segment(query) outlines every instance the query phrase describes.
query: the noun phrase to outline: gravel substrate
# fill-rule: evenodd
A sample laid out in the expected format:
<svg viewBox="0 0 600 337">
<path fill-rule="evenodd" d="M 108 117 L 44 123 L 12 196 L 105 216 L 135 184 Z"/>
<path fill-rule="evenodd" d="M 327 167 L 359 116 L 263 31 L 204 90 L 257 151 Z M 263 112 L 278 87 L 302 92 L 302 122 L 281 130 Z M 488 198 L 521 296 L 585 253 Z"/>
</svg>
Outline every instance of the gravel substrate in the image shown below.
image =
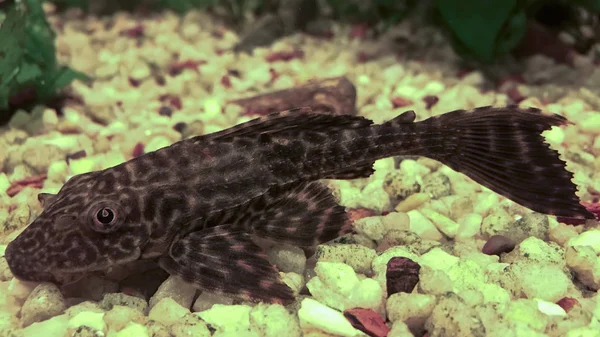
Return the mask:
<svg viewBox="0 0 600 337">
<path fill-rule="evenodd" d="M 314 256 L 307 259 L 299 247 L 273 246 L 268 253 L 298 297 L 298 302 L 288 306 L 246 303 L 198 290 L 149 266 L 111 270 L 108 276 L 94 275 L 66 288 L 13 279 L 4 257 L 0 258 L 0 336 L 111 336 L 116 337 L 175 336 L 391 336 L 600 336 L 600 228 L 595 220 L 575 226 L 558 222 L 556 218 L 534 213 L 494 193 L 437 162 L 423 158 L 378 160 L 375 173 L 368 179 L 329 182 L 334 194 L 356 217 L 356 233 L 317 247 Z M 252 56 L 228 53 L 239 37 L 207 14 L 192 12 L 181 18 L 169 12 L 142 18 L 120 13 L 108 18 L 85 17 L 73 11 L 49 17 L 58 34 L 57 49 L 61 61 L 98 79 L 90 86 L 76 81 L 71 90 L 82 102 L 70 102 L 59 117 L 56 111 L 40 106 L 29 112 L 19 111 L 0 135 L 0 194 L 1 256 L 8 242 L 41 212 L 38 192 L 55 193 L 70 176 L 109 167 L 182 139 L 183 130 L 187 135 L 214 132 L 255 117 L 226 101 L 302 84 L 312 79 L 346 75 L 357 87 L 357 112 L 380 123 L 412 108 L 420 119 L 449 111 L 514 102 L 564 115 L 575 124 L 546 132 L 548 142 L 567 160 L 583 201 L 594 203 L 600 195 L 600 98 L 594 94 L 600 86 L 600 70 L 586 57 L 578 58 L 573 69 L 537 55 L 527 61 L 519 76 L 508 76 L 498 83 L 489 83 L 481 73 L 458 68 L 458 58 L 440 35 L 432 30 L 403 24 L 378 41 L 366 40 L 356 27 L 333 25 L 332 37 L 289 36 L 270 47 L 257 49 Z M 405 44 L 391 48 L 388 42 L 401 35 Z"/>
</svg>

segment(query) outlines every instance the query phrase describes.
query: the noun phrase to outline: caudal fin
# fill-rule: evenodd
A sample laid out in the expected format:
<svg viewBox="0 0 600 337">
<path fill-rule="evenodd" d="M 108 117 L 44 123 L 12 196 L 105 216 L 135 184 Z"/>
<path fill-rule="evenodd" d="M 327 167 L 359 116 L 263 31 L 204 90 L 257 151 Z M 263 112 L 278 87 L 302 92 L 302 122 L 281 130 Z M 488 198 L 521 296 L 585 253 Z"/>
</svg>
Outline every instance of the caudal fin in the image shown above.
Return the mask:
<svg viewBox="0 0 600 337">
<path fill-rule="evenodd" d="M 565 125 L 569 122 L 563 117 L 555 114 L 546 114 L 535 108 L 521 109 L 514 105 L 500 108 L 483 107 L 470 111 L 458 110 L 427 119 L 421 123 L 439 131 L 443 135 L 443 150 L 431 156 L 457 171 L 466 175 L 482 185 L 532 210 L 542 213 L 560 216 L 593 219 L 594 215 L 585 209 L 576 195 L 577 187 L 572 181 L 573 174 L 566 170 L 566 163 L 559 158 L 558 152 L 550 148 L 541 133 L 553 126 Z"/>
</svg>

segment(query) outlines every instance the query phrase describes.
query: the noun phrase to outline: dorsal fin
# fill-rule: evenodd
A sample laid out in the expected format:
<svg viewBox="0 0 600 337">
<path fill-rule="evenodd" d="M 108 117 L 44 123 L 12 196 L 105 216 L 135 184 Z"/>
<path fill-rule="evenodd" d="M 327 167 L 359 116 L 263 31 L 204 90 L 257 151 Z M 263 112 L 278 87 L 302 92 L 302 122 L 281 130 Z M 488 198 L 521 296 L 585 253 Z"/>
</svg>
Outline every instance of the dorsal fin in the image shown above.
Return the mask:
<svg viewBox="0 0 600 337">
<path fill-rule="evenodd" d="M 327 131 L 331 132 L 343 129 L 349 129 L 370 126 L 373 122 L 365 117 L 348 115 L 334 115 L 314 112 L 310 107 L 302 107 L 269 114 L 215 133 L 194 137 L 194 141 L 202 142 L 209 141 L 220 141 L 229 140 L 239 137 L 255 137 L 262 134 L 273 134 L 285 131 L 299 130 L 322 131 Z"/>
<path fill-rule="evenodd" d="M 408 110 L 399 115 L 391 120 L 388 121 L 382 124 L 384 126 L 396 126 L 402 124 L 410 124 L 415 122 L 416 116 L 415 112 L 412 110 Z"/>
</svg>

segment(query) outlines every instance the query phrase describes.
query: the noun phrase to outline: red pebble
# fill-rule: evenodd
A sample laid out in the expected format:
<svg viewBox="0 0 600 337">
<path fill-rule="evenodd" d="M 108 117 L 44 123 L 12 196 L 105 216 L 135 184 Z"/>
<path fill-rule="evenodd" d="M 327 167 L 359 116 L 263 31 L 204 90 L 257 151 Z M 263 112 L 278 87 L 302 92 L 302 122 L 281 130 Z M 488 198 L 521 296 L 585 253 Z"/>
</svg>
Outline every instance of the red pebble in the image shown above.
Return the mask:
<svg viewBox="0 0 600 337">
<path fill-rule="evenodd" d="M 140 81 L 135 79 L 131 77 L 128 77 L 128 81 L 131 86 L 134 87 L 138 87 L 140 85 Z"/>
<path fill-rule="evenodd" d="M 132 153 L 132 155 L 134 158 L 140 156 L 144 154 L 144 144 L 140 142 L 138 142 L 134 147 Z"/>
<path fill-rule="evenodd" d="M 206 63 L 206 61 L 202 60 L 186 60 L 182 61 L 178 61 L 170 65 L 169 73 L 172 77 L 180 73 L 185 69 L 190 69 L 195 71 L 198 72 L 198 67 Z"/>
<path fill-rule="evenodd" d="M 225 75 L 223 77 L 222 75 L 220 82 L 223 86 L 227 88 L 231 88 L 232 84 L 230 79 L 229 76 Z"/>
<path fill-rule="evenodd" d="M 391 329 L 386 325 L 384 320 L 378 313 L 371 309 L 354 308 L 352 309 L 348 309 L 344 311 L 344 317 L 351 323 L 353 327 L 372 337 L 386 337 Z"/>
<path fill-rule="evenodd" d="M 284 61 L 286 62 L 296 58 L 303 58 L 305 53 L 301 50 L 296 50 L 298 49 L 291 51 L 289 51 L 275 52 L 268 55 L 265 59 L 266 61 L 270 63 L 278 61 Z"/>
<path fill-rule="evenodd" d="M 269 69 L 270 77 L 270 81 L 271 83 L 278 79 L 280 76 L 280 75 L 275 69 L 271 68 Z"/>
<path fill-rule="evenodd" d="M 350 38 L 355 38 L 364 39 L 367 35 L 367 34 L 369 27 L 367 24 L 358 24 L 353 26 L 352 26 L 351 30 L 349 34 Z"/>
<path fill-rule="evenodd" d="M 555 303 L 558 305 L 562 308 L 567 312 L 568 312 L 576 305 L 581 307 L 581 305 L 576 299 L 568 297 L 564 297 L 557 302 Z"/>
<path fill-rule="evenodd" d="M 175 108 L 179 110 L 182 109 L 182 104 L 181 99 L 177 96 L 171 96 L 169 100 L 169 103 Z"/>
<path fill-rule="evenodd" d="M 47 178 L 47 174 L 38 175 L 29 177 L 13 182 L 6 192 L 8 196 L 12 197 L 17 194 L 27 186 L 35 188 L 42 188 L 44 180 Z"/>
<path fill-rule="evenodd" d="M 144 27 L 140 24 L 139 24 L 135 26 L 134 27 L 122 30 L 120 33 L 122 36 L 126 36 L 134 38 L 140 37 L 144 35 Z"/>
<path fill-rule="evenodd" d="M 407 106 L 412 104 L 413 103 L 409 100 L 401 97 L 395 97 L 391 99 L 391 103 L 392 103 L 394 109 Z"/>
<path fill-rule="evenodd" d="M 513 86 L 507 90 L 507 96 L 511 99 L 516 103 L 519 103 L 525 99 L 526 97 L 521 94 L 516 86 Z"/>
<path fill-rule="evenodd" d="M 394 257 L 387 262 L 386 282 L 388 297 L 395 293 L 402 292 L 408 293 L 412 292 L 419 280 L 420 265 L 413 260 L 403 257 Z"/>
<path fill-rule="evenodd" d="M 426 109 L 429 109 L 435 105 L 439 100 L 439 98 L 437 96 L 433 95 L 428 95 L 424 97 L 423 96 L 423 100 L 426 105 Z"/>
</svg>

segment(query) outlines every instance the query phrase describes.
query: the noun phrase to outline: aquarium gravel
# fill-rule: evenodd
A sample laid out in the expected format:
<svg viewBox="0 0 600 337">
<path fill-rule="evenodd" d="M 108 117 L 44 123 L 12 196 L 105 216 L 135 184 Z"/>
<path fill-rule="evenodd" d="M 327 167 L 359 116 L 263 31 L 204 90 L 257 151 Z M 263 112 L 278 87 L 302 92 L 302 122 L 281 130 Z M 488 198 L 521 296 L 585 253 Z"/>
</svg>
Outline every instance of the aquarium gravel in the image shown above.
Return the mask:
<svg viewBox="0 0 600 337">
<path fill-rule="evenodd" d="M 13 278 L 4 257 L 0 258 L 0 336 L 24 337 L 101 336 L 117 337 L 248 336 L 501 336 L 600 336 L 600 229 L 597 220 L 571 226 L 545 215 L 536 214 L 496 194 L 434 160 L 414 157 L 376 161 L 376 172 L 368 179 L 328 182 L 338 200 L 355 215 L 354 233 L 316 247 L 313 257 L 295 246 L 275 245 L 267 252 L 299 299 L 292 305 L 246 303 L 220 295 L 199 291 L 177 277 L 146 267 L 110 270 L 107 275 L 94 275 L 61 289 L 50 283 L 23 282 Z M 256 117 L 230 100 L 300 85 L 317 78 L 345 76 L 357 87 L 357 112 L 379 123 L 391 119 L 403 111 L 415 109 L 418 120 L 453 110 L 518 102 L 521 107 L 535 107 L 567 117 L 573 124 L 545 132 L 548 141 L 567 161 L 583 202 L 595 203 L 600 195 L 600 96 L 600 69 L 586 56 L 579 57 L 571 68 L 541 56 L 530 57 L 519 74 L 508 75 L 492 85 L 481 72 L 465 70 L 438 31 L 405 22 L 376 41 L 359 34 L 354 27 L 334 24 L 328 36 L 291 35 L 250 55 L 230 53 L 239 36 L 208 14 L 193 11 L 181 17 L 168 12 L 144 16 L 120 13 L 101 19 L 72 10 L 56 15 L 48 5 L 49 19 L 58 34 L 56 45 L 60 61 L 97 79 L 90 85 L 76 81 L 70 94 L 81 99 L 69 101 L 60 114 L 44 106 L 17 112 L 0 135 L 0 204 L 1 256 L 7 244 L 42 211 L 38 193 L 56 193 L 70 176 L 112 166 L 173 143 L 188 135 L 211 133 Z"/>
</svg>

